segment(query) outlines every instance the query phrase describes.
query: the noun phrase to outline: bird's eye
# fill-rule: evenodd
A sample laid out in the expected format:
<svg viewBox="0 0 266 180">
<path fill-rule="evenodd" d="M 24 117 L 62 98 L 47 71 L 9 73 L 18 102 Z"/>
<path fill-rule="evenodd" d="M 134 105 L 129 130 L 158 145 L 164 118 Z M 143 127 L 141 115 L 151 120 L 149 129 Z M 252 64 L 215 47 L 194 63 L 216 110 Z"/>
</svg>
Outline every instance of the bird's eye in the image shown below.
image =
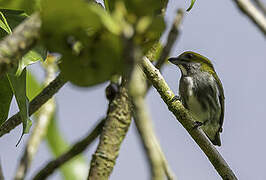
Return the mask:
<svg viewBox="0 0 266 180">
<path fill-rule="evenodd" d="M 194 55 L 190 53 L 186 55 L 188 59 L 192 59 Z"/>
</svg>

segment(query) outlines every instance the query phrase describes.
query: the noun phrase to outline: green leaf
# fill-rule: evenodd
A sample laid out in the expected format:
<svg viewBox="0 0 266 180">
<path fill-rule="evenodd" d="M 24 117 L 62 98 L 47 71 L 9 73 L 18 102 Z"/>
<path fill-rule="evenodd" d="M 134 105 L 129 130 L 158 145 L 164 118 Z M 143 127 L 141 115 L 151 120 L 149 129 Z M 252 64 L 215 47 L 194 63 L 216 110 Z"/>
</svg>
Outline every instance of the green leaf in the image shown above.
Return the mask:
<svg viewBox="0 0 266 180">
<path fill-rule="evenodd" d="M 110 12 L 109 0 L 104 0 L 103 3 L 104 1 L 104 6 L 107 12 Z"/>
<path fill-rule="evenodd" d="M 47 138 L 47 142 L 51 150 L 55 157 L 57 157 L 68 150 L 70 146 L 69 145 L 64 139 L 61 134 L 56 122 L 55 116 L 53 116 L 53 119 L 51 119 L 48 129 Z M 86 176 L 88 172 L 86 171 L 88 170 L 86 161 L 84 157 L 80 155 L 78 155 L 78 156 L 67 162 L 59 169 L 63 172 L 64 179 L 69 180 L 83 180 L 85 176 Z"/>
<path fill-rule="evenodd" d="M 163 17 L 161 16 L 156 16 L 151 19 L 151 23 L 150 24 L 143 32 L 141 31 L 137 34 L 135 38 L 135 42 L 141 46 L 142 48 L 143 53 L 146 54 L 154 44 L 158 42 L 161 36 L 165 29 L 165 22 Z M 142 19 L 139 20 L 142 21 Z"/>
<path fill-rule="evenodd" d="M 30 101 L 34 98 L 41 92 L 43 88 L 33 75 L 29 72 L 31 71 L 27 71 L 26 84 L 26 93 L 29 100 Z"/>
<path fill-rule="evenodd" d="M 160 14 L 162 8 L 164 8 L 165 4 L 165 2 L 161 0 L 144 0 L 146 1 L 140 0 L 128 0 L 124 1 L 125 5 L 126 5 L 127 9 L 130 13 L 134 14 L 139 17 L 142 16 L 153 16 L 159 14 Z M 145 7 L 147 8 L 144 8 Z"/>
<path fill-rule="evenodd" d="M 25 11 L 28 14 L 30 14 L 34 12 L 34 11 L 39 9 L 40 0 L 0 0 L 0 7 L 4 8 L 13 9 L 17 9 Z"/>
<path fill-rule="evenodd" d="M 62 60 L 59 67 L 66 79 L 79 86 L 91 86 L 109 80 L 112 75 L 123 71 L 122 50 L 122 41 L 120 34 L 121 29 L 119 23 L 115 20 L 99 6 L 84 2 L 80 0 L 73 1 L 71 0 L 44 0 L 42 4 L 42 9 L 46 9 L 41 14 L 43 24 L 42 27 L 42 38 L 46 46 L 50 51 L 62 53 Z M 69 23 L 64 23 L 66 18 Z"/>
<path fill-rule="evenodd" d="M 0 24 L 2 24 L 0 30 L 0 40 L 8 34 L 12 33 L 12 30 L 19 24 L 27 17 L 24 11 L 19 10 L 1 9 L 0 8 L 0 13 L 1 17 Z"/>
<path fill-rule="evenodd" d="M 62 63 L 59 66 L 65 78 L 69 79 L 73 83 L 79 86 L 90 86 L 104 82 L 110 79 L 113 74 L 122 73 L 124 68 L 124 64 L 122 58 L 122 44 L 120 39 L 121 38 L 117 36 L 108 32 L 104 31 L 96 36 L 89 38 L 87 46 L 83 48 L 79 56 L 74 58 L 72 54 L 64 54 Z"/>
<path fill-rule="evenodd" d="M 8 80 L 7 76 L 6 75 L 2 77 L 1 76 L 0 83 L 0 115 L 0 125 L 7 119 L 9 111 L 10 105 L 13 95 L 13 93 Z"/>
<path fill-rule="evenodd" d="M 24 11 L 20 10 L 4 9 L 0 9 L 1 13 L 2 12 L 5 17 L 8 24 L 11 29 L 13 29 L 18 25 L 24 20 L 28 17 L 27 16 Z"/>
<path fill-rule="evenodd" d="M 36 47 L 32 50 L 27 53 L 27 54 L 23 56 L 21 60 L 20 59 L 19 64 L 16 74 L 18 77 L 21 74 L 25 67 L 27 67 L 29 65 L 41 60 L 44 61 L 46 57 L 47 52 L 46 51 L 45 49 L 39 46 Z"/>
<path fill-rule="evenodd" d="M 23 134 L 28 133 L 32 123 L 30 119 L 29 118 L 29 111 L 28 113 L 29 107 L 29 101 L 26 95 L 26 70 L 25 68 L 19 77 L 12 73 L 8 73 L 8 78 L 14 94 L 20 111 L 20 115 L 22 119 L 23 125 L 23 130 L 22 137 L 23 135 Z"/>
<path fill-rule="evenodd" d="M 51 117 L 51 118 L 46 135 L 46 137 L 47 143 L 54 156 L 57 157 L 69 149 L 69 145 L 64 138 L 61 133 L 56 123 L 57 121 L 55 114 Z M 73 160 L 69 161 L 63 165 L 60 169 L 61 170 L 65 180 L 82 180 L 87 174 L 87 164 L 85 159 L 81 154 L 76 156 Z M 27 72 L 27 95 L 29 98 L 31 100 L 42 91 L 43 88 L 33 75 L 28 70 Z"/>
<path fill-rule="evenodd" d="M 3 13 L 0 11 L 0 27 L 4 30 L 9 34 L 13 33 L 12 32 L 11 29 L 8 24 L 6 19 Z"/>
<path fill-rule="evenodd" d="M 191 1 L 189 8 L 185 11 L 190 11 L 193 7 L 196 0 L 191 0 Z"/>
<path fill-rule="evenodd" d="M 114 20 L 110 14 L 108 13 L 102 8 L 98 6 L 91 6 L 91 11 L 95 13 L 100 19 L 102 23 L 108 30 L 114 34 L 119 35 L 120 35 L 122 30 L 118 23 Z"/>
</svg>

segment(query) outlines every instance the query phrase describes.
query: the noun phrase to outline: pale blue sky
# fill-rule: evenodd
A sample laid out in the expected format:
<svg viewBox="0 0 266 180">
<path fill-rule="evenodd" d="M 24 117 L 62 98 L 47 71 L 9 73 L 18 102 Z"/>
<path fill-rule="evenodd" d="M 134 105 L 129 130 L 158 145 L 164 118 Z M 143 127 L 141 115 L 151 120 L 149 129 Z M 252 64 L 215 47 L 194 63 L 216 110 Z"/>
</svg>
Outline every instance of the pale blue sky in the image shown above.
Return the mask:
<svg viewBox="0 0 266 180">
<path fill-rule="evenodd" d="M 254 179 L 259 180 L 266 180 L 265 172 L 266 150 L 265 131 L 266 123 L 265 119 L 266 103 L 266 48 L 265 37 L 249 20 L 239 12 L 232 0 L 219 1 L 207 0 L 198 0 L 191 11 L 185 17 L 180 37 L 171 54 L 175 56 L 187 50 L 195 51 L 211 59 L 224 86 L 226 107 L 223 133 L 221 134 L 222 146 L 218 149 L 240 180 Z M 179 180 L 212 180 L 220 178 L 206 157 L 185 130 L 169 111 L 153 88 L 148 95 L 147 100 L 156 132 L 169 163 Z M 107 102 L 104 96 L 105 84 L 86 89 L 81 89 L 68 84 L 56 95 L 59 110 L 58 115 L 61 129 L 65 136 L 71 143 L 87 133 L 88 129 L 98 120 L 106 114 Z M 123 144 L 110 180 L 124 180 L 149 179 L 149 171 L 144 154 L 141 148 L 139 138 L 136 134 L 134 123 L 133 122 Z M 15 145 L 21 133 L 21 126 L 0 139 L 1 148 L 0 155 L 6 179 L 12 178 L 23 148 L 27 138 L 24 137 L 22 142 L 16 149 Z M 171 88 L 177 92 L 180 73 L 176 66 L 168 64 L 163 70 L 163 75 Z M 42 166 L 51 156 L 44 142 L 33 163 L 30 175 Z M 190 1 L 177 1 L 171 0 L 169 6 L 166 17 L 168 24 L 172 22 L 176 7 L 187 8 Z M 89 160 L 96 147 L 96 143 L 84 154 Z M 38 76 L 42 78 L 43 72 L 36 66 L 31 67 Z M 61 177 L 57 173 L 49 179 L 57 179 Z M 16 111 L 13 106 L 12 113 Z"/>
</svg>

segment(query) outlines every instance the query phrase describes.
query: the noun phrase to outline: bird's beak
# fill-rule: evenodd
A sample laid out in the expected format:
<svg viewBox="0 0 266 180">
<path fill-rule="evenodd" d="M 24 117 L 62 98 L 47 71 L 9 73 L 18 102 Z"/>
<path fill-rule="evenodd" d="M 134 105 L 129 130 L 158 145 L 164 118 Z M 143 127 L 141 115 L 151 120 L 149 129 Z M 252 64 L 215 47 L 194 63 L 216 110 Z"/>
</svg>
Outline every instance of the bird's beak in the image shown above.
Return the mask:
<svg viewBox="0 0 266 180">
<path fill-rule="evenodd" d="M 172 63 L 178 65 L 176 64 L 180 64 L 180 61 L 178 57 L 172 57 L 174 58 L 169 58 L 168 61 Z"/>
</svg>

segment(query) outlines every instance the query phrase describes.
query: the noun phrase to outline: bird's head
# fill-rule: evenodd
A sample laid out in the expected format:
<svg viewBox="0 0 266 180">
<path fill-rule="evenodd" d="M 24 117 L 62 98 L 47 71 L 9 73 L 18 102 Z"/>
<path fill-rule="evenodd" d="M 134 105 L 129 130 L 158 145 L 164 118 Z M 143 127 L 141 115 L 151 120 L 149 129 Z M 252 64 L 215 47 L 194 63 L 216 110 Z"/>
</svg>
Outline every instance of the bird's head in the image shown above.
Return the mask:
<svg viewBox="0 0 266 180">
<path fill-rule="evenodd" d="M 176 57 L 167 59 L 170 61 L 170 62 L 178 66 L 180 69 L 183 75 L 186 75 L 196 73 L 200 71 L 201 72 L 207 72 L 211 73 L 211 71 L 214 71 L 213 65 L 209 59 L 197 53 L 191 51 L 187 51 Z"/>
</svg>

